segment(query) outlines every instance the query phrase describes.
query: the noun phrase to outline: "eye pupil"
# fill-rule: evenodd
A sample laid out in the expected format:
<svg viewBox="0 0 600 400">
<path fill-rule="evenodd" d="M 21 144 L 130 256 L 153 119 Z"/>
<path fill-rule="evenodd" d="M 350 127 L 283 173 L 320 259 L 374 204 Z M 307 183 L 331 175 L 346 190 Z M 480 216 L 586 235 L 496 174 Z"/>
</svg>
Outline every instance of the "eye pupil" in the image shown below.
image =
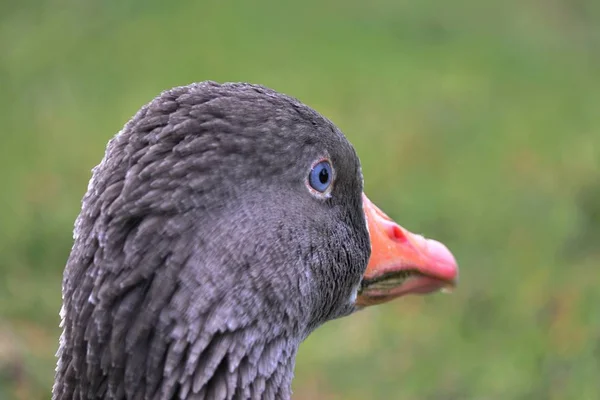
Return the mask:
<svg viewBox="0 0 600 400">
<path fill-rule="evenodd" d="M 324 193 L 328 190 L 331 185 L 332 177 L 332 168 L 330 162 L 325 160 L 320 162 L 313 166 L 308 178 L 308 183 L 310 187 L 320 193 Z"/>
<path fill-rule="evenodd" d="M 322 168 L 319 174 L 319 180 L 321 184 L 325 184 L 328 182 L 329 178 L 329 174 L 327 170 L 328 169 Z"/>
</svg>

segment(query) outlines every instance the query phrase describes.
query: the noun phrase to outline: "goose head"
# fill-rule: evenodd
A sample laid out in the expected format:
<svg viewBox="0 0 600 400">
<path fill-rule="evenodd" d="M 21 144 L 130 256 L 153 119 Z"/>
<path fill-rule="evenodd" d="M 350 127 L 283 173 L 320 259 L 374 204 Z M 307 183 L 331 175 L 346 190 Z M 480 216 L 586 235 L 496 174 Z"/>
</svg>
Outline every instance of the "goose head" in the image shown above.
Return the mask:
<svg viewBox="0 0 600 400">
<path fill-rule="evenodd" d="M 95 168 L 76 223 L 74 244 L 64 272 L 62 327 L 53 399 L 202 399 L 289 398 L 295 357 L 299 344 L 316 328 L 327 321 L 411 293 L 426 293 L 455 284 L 458 266 L 446 246 L 410 233 L 385 215 L 364 194 L 360 162 L 351 144 L 334 124 L 298 100 L 258 85 L 205 82 L 167 90 L 142 108 L 108 144 L 103 161 Z"/>
</svg>

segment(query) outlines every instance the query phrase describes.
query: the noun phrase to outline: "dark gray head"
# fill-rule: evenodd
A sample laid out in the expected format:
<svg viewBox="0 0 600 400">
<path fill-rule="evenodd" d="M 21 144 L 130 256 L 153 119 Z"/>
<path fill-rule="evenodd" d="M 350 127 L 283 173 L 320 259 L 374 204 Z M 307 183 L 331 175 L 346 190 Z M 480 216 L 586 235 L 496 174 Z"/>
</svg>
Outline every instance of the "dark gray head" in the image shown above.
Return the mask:
<svg viewBox="0 0 600 400">
<path fill-rule="evenodd" d="M 53 398 L 131 399 L 244 398 L 288 398 L 297 346 L 310 332 L 325 321 L 352 313 L 355 308 L 355 296 L 370 255 L 369 235 L 362 206 L 362 180 L 360 163 L 351 145 L 331 122 L 296 100 L 258 85 L 202 83 L 168 90 L 141 109 L 107 147 L 105 158 L 94 171 L 75 229 L 75 242 L 63 277 L 63 331 Z M 311 170 L 319 190 L 311 187 Z"/>
</svg>

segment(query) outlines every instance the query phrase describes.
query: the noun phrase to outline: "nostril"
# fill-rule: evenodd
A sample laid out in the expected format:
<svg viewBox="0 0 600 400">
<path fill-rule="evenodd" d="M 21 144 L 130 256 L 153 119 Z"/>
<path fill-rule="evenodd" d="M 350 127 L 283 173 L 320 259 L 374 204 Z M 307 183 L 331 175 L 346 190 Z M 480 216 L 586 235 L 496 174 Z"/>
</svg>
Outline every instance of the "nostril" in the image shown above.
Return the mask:
<svg viewBox="0 0 600 400">
<path fill-rule="evenodd" d="M 392 227 L 392 238 L 398 241 L 402 241 L 402 242 L 407 240 L 407 238 L 403 230 L 398 225 L 394 224 Z"/>
</svg>

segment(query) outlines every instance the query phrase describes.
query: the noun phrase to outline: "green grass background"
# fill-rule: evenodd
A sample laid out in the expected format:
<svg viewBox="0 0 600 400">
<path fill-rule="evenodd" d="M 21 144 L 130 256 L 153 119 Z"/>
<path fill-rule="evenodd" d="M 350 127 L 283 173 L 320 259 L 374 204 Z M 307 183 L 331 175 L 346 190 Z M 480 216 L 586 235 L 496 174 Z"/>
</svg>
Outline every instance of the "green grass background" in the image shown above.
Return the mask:
<svg viewBox="0 0 600 400">
<path fill-rule="evenodd" d="M 17 1 L 0 1 L 0 322 L 0 399 L 48 399 L 52 382 L 58 336 L 61 273 L 72 244 L 72 227 L 92 169 L 102 158 L 105 144 L 140 106 L 168 87 L 209 79 L 261 83 L 301 99 L 337 123 L 354 144 L 362 160 L 367 194 L 387 213 L 409 229 L 443 241 L 452 249 L 461 266 L 461 284 L 452 296 L 410 297 L 325 325 L 301 345 L 294 384 L 296 399 L 600 399 L 600 20 L 600 2 L 593 0 L 436 1 L 432 0 L 241 1 L 43 0 Z"/>
</svg>

